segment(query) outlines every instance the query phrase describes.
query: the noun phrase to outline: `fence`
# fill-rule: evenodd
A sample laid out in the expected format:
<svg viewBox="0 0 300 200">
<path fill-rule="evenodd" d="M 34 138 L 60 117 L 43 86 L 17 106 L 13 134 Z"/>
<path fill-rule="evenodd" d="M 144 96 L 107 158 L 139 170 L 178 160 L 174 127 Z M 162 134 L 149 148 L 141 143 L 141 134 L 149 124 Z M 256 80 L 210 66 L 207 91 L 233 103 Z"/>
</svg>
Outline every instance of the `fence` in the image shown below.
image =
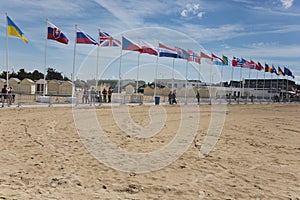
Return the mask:
<svg viewBox="0 0 300 200">
<path fill-rule="evenodd" d="M 73 103 L 76 105 L 103 105 L 111 103 L 112 104 L 135 104 L 139 105 L 148 103 L 154 105 L 154 96 L 146 96 L 142 94 L 121 94 L 113 93 L 109 99 L 108 96 L 104 97 L 103 95 L 99 96 L 96 94 L 91 94 L 85 95 L 81 92 L 76 92 L 73 98 L 69 95 L 48 95 L 42 96 L 39 94 L 34 94 L 20 93 L 8 94 L 6 97 L 0 93 L 1 96 L 0 101 L 3 105 L 7 106 L 13 105 L 17 106 L 34 105 L 46 105 L 50 106 L 54 104 L 59 105 L 70 105 Z M 242 96 L 220 95 L 215 94 L 210 96 L 200 96 L 199 100 L 200 104 L 223 103 L 233 104 L 262 103 L 277 103 L 300 102 L 300 97 L 295 95 L 287 95 L 260 97 L 262 96 Z M 178 104 L 197 104 L 198 100 L 194 94 L 178 94 L 176 98 Z M 168 104 L 168 96 L 164 95 L 160 95 L 160 104 Z"/>
</svg>

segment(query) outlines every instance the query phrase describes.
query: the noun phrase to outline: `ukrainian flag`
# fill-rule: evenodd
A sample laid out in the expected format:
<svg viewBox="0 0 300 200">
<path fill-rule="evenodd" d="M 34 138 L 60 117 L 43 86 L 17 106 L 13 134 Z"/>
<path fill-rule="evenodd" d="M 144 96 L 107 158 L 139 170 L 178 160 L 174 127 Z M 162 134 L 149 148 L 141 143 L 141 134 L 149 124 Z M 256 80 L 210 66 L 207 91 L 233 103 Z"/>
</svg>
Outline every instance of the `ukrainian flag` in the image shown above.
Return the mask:
<svg viewBox="0 0 300 200">
<path fill-rule="evenodd" d="M 14 36 L 20 38 L 26 43 L 28 43 L 28 40 L 24 37 L 23 33 L 13 21 L 7 16 L 7 32 L 8 36 Z"/>
</svg>

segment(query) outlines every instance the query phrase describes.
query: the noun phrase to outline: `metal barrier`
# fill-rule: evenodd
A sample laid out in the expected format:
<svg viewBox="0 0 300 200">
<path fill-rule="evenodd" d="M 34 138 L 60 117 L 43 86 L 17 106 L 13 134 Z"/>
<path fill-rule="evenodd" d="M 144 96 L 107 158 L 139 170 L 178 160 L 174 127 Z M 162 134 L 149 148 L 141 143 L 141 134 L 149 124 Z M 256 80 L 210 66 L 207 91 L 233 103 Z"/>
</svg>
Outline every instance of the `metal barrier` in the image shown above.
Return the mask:
<svg viewBox="0 0 300 200">
<path fill-rule="evenodd" d="M 99 96 L 96 94 L 88 95 L 88 97 L 84 96 L 82 92 L 76 92 L 73 98 L 69 95 L 47 95 L 43 96 L 39 94 L 32 94 L 20 93 L 8 94 L 6 97 L 0 93 L 1 97 L 0 99 L 1 105 L 8 106 L 14 105 L 18 107 L 28 105 L 46 105 L 50 106 L 55 105 L 70 105 L 73 103 L 76 105 L 109 105 L 110 103 L 115 104 L 137 104 L 141 105 L 145 103 L 150 103 L 154 105 L 154 96 L 145 96 L 142 94 L 121 94 L 113 93 L 111 97 L 111 102 L 109 102 L 107 97 L 105 103 L 103 96 Z M 300 102 L 300 98 L 298 97 L 275 98 L 251 97 L 243 96 L 238 98 L 234 98 L 231 96 L 215 96 L 210 98 L 205 96 L 206 97 L 200 97 L 200 104 L 208 104 L 215 103 L 226 104 L 251 104 L 274 103 L 289 103 L 293 102 L 298 103 Z M 178 104 L 197 104 L 198 102 L 196 97 L 191 95 L 186 96 L 178 95 L 176 99 Z M 161 104 L 168 104 L 168 96 L 160 95 L 160 100 Z"/>
</svg>

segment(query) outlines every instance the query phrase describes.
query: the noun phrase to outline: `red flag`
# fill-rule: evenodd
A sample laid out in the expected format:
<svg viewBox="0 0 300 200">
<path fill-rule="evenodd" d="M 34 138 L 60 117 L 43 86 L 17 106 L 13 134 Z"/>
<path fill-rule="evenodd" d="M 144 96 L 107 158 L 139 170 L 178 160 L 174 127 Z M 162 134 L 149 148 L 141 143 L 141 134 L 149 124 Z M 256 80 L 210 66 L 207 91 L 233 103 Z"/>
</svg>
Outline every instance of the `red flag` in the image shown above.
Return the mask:
<svg viewBox="0 0 300 200">
<path fill-rule="evenodd" d="M 157 49 L 156 51 L 154 46 L 150 44 L 145 41 L 141 40 L 140 43 L 140 48 L 141 46 L 140 53 L 146 53 L 151 55 L 155 55 L 157 56 L 158 54 Z"/>
<path fill-rule="evenodd" d="M 232 60 L 232 66 L 236 67 L 237 65 L 238 67 L 238 62 L 236 58 L 234 57 Z"/>
<path fill-rule="evenodd" d="M 225 63 L 225 61 L 221 58 L 212 53 L 212 59 L 215 64 L 220 65 L 224 65 Z"/>
<path fill-rule="evenodd" d="M 259 61 L 255 66 L 255 69 L 260 71 L 261 70 L 265 69 L 264 68 Z"/>
<path fill-rule="evenodd" d="M 200 54 L 200 59 L 204 58 L 212 60 L 212 57 L 206 54 L 201 51 Z"/>
</svg>

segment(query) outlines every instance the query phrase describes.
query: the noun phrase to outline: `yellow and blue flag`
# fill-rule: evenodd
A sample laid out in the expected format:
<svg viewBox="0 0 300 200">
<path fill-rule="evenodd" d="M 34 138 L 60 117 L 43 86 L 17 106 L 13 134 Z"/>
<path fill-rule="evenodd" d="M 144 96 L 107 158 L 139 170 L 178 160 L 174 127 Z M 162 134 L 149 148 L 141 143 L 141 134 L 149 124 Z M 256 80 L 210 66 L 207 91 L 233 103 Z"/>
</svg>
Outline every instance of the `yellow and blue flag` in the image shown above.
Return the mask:
<svg viewBox="0 0 300 200">
<path fill-rule="evenodd" d="M 23 33 L 13 21 L 7 16 L 7 32 L 8 36 L 14 36 L 20 38 L 26 43 L 28 43 L 28 40 L 25 38 Z"/>
</svg>

